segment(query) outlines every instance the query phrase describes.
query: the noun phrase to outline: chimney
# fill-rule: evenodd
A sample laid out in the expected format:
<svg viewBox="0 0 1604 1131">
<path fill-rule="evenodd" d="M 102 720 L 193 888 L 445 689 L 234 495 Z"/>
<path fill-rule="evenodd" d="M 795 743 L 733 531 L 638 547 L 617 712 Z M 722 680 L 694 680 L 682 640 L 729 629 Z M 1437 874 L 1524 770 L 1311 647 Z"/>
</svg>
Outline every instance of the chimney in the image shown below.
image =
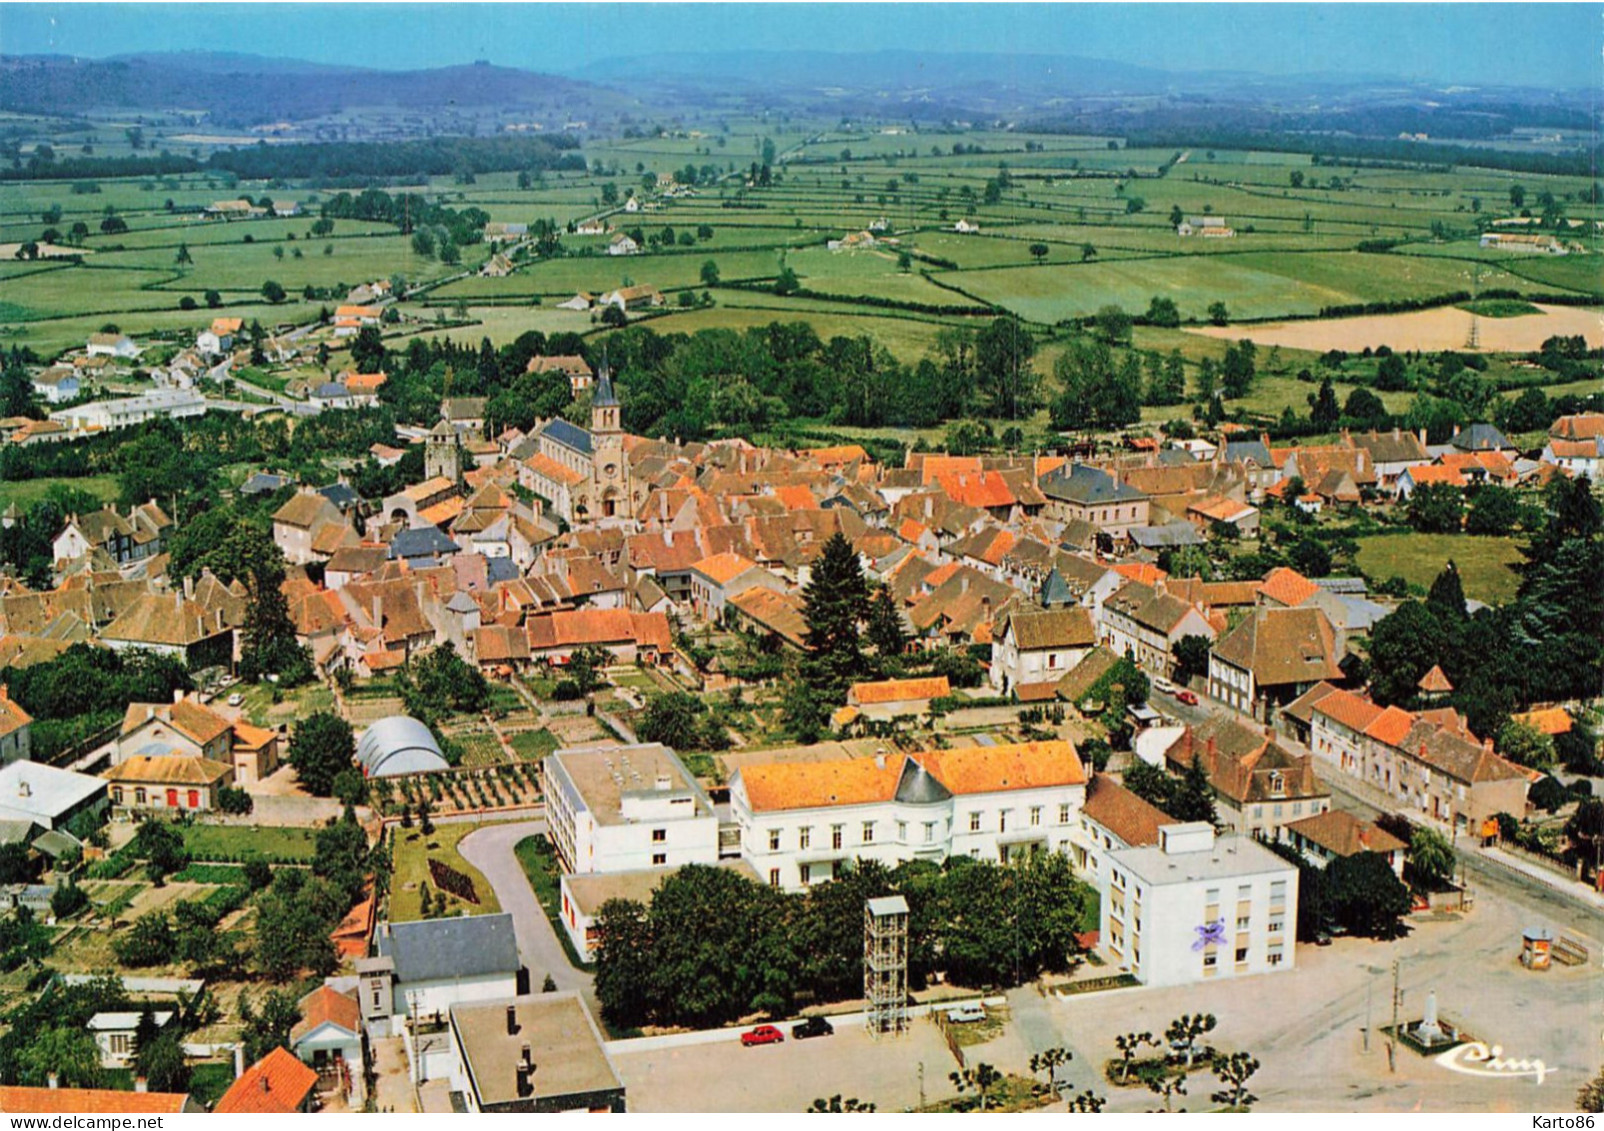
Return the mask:
<svg viewBox="0 0 1604 1131">
<path fill-rule="evenodd" d="M 148 1082 L 146 1077 L 142 1076 L 137 1076 L 134 1082 L 134 1091 L 137 1093 L 144 1093 L 148 1092 Z"/>
<path fill-rule="evenodd" d="M 29 798 L 31 795 L 31 785 L 25 780 L 21 780 L 18 786 L 18 796 L 22 798 Z"/>
<path fill-rule="evenodd" d="M 1418 438 L 1421 445 L 1423 448 L 1427 443 L 1427 429 L 1421 428 L 1418 432 Z"/>
<path fill-rule="evenodd" d="M 519 1030 L 516 1014 L 516 1007 L 513 1005 L 508 1005 L 505 1012 L 506 1018 L 506 1031 L 509 1036 L 516 1035 Z"/>
<path fill-rule="evenodd" d="M 960 577 L 960 594 L 966 594 L 969 587 L 969 578 L 965 575 Z"/>
<path fill-rule="evenodd" d="M 146 717 L 147 721 L 154 718 L 154 705 L 146 704 Z"/>
<path fill-rule="evenodd" d="M 194 578 L 191 576 L 185 576 L 183 583 L 183 591 L 186 599 L 193 599 L 194 595 Z"/>
<path fill-rule="evenodd" d="M 261 1093 L 266 1094 L 270 1092 L 270 1081 L 268 1073 L 264 1071 L 259 1076 L 259 1085 Z"/>
<path fill-rule="evenodd" d="M 655 788 L 659 791 L 667 791 L 671 789 L 672 783 L 670 776 L 665 772 L 660 772 L 656 775 L 655 782 Z"/>
<path fill-rule="evenodd" d="M 876 768 L 882 770 L 886 768 L 887 763 L 885 750 L 883 748 L 877 750 L 874 757 Z"/>
<path fill-rule="evenodd" d="M 1456 437 L 1460 435 L 1461 429 L 1460 425 L 1456 423 L 1453 427 L 1452 436 Z"/>
<path fill-rule="evenodd" d="M 662 530 L 662 537 L 664 545 L 671 547 L 673 544 L 673 533 L 670 527 L 665 526 Z"/>
</svg>

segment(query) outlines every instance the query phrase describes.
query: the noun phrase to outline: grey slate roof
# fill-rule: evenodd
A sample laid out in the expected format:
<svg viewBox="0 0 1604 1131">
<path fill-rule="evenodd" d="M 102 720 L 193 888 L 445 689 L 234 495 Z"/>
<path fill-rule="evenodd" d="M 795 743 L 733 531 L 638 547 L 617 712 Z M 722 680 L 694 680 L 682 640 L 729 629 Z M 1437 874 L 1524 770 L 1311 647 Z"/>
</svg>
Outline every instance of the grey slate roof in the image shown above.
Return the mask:
<svg viewBox="0 0 1604 1131">
<path fill-rule="evenodd" d="M 1131 540 L 1140 547 L 1149 549 L 1206 544 L 1206 539 L 1194 523 L 1183 520 L 1179 520 L 1162 525 L 1134 528 L 1130 532 Z"/>
<path fill-rule="evenodd" d="M 1512 447 L 1502 433 L 1493 425 L 1485 423 L 1476 423 L 1466 427 L 1450 441 L 1451 445 L 1458 450 L 1467 452 L 1500 450 Z"/>
<path fill-rule="evenodd" d="M 390 556 L 391 560 L 416 558 L 452 554 L 460 550 L 458 545 L 434 526 L 404 530 L 395 535 L 390 546 Z"/>
<path fill-rule="evenodd" d="M 498 557 L 487 558 L 487 578 L 489 585 L 514 580 L 521 576 L 517 563 L 510 557 Z"/>
<path fill-rule="evenodd" d="M 541 427 L 540 434 L 550 438 L 554 441 L 588 456 L 592 453 L 592 438 L 588 431 L 562 419 L 553 419 Z"/>
<path fill-rule="evenodd" d="M 1076 596 L 1056 567 L 1049 570 L 1038 592 L 1038 604 L 1045 608 L 1052 608 L 1056 606 L 1073 605 L 1078 603 Z"/>
<path fill-rule="evenodd" d="M 1147 497 L 1144 493 L 1121 482 L 1105 471 L 1082 463 L 1056 469 L 1041 480 L 1041 491 L 1051 498 L 1087 505 L 1141 500 Z"/>
<path fill-rule="evenodd" d="M 895 795 L 896 801 L 907 804 L 933 804 L 950 800 L 952 796 L 949 790 L 913 758 L 907 758 L 905 762 Z"/>
<path fill-rule="evenodd" d="M 388 933 L 381 931 L 378 938 L 378 954 L 394 959 L 397 978 L 402 985 L 516 973 L 520 965 L 511 913 L 496 914 L 388 924 Z"/>
<path fill-rule="evenodd" d="M 349 509 L 360 501 L 360 497 L 354 489 L 347 484 L 339 482 L 335 482 L 318 489 L 317 493 L 321 495 L 340 510 L 344 511 Z"/>
<path fill-rule="evenodd" d="M 1265 444 L 1259 439 L 1251 440 L 1235 440 L 1227 442 L 1225 457 L 1228 462 L 1242 463 L 1250 460 L 1262 467 L 1273 466 L 1273 457 Z"/>
<path fill-rule="evenodd" d="M 242 494 L 250 495 L 271 493 L 277 491 L 289 482 L 288 477 L 269 473 L 258 472 L 250 476 L 240 488 Z"/>
</svg>

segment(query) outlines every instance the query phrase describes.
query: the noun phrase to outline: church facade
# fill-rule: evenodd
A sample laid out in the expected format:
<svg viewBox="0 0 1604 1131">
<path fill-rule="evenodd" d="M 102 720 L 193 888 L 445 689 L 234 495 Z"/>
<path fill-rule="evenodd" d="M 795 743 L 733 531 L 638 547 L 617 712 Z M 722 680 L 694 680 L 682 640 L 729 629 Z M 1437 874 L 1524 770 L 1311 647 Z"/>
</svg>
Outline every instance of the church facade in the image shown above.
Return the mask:
<svg viewBox="0 0 1604 1131">
<path fill-rule="evenodd" d="M 621 408 L 605 364 L 597 377 L 588 431 L 558 417 L 545 422 L 533 432 L 538 450 L 520 463 L 520 483 L 548 502 L 552 511 L 569 524 L 630 525 L 645 492 L 632 483 L 621 419 Z"/>
</svg>

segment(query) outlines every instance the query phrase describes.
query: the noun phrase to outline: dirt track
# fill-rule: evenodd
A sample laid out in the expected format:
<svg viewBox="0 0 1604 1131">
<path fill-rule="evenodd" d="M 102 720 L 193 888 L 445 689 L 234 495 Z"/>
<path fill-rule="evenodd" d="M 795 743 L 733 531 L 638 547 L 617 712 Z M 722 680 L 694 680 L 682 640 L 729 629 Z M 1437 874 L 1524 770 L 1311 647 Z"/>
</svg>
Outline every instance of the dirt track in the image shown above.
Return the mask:
<svg viewBox="0 0 1604 1131">
<path fill-rule="evenodd" d="M 1259 345 L 1304 349 L 1322 352 L 1333 348 L 1354 352 L 1383 345 L 1395 350 L 1466 350 L 1473 315 L 1457 308 L 1441 308 L 1407 313 L 1237 326 L 1192 328 L 1189 332 L 1230 340 L 1249 339 Z M 1555 335 L 1583 335 L 1591 347 L 1604 346 L 1604 312 L 1589 308 L 1540 306 L 1541 313 L 1508 318 L 1477 317 L 1479 352 L 1524 352 L 1537 350 L 1545 339 Z"/>
</svg>

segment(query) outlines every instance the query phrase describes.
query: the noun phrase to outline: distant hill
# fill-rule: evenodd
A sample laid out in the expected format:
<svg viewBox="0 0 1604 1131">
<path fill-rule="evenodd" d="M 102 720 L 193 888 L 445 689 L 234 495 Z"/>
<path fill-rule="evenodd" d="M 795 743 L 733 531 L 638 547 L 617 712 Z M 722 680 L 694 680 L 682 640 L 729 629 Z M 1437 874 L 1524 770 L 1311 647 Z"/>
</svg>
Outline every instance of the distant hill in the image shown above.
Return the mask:
<svg viewBox="0 0 1604 1131">
<path fill-rule="evenodd" d="M 784 88 L 837 88 L 854 91 L 940 90 L 944 100 L 967 86 L 1070 93 L 1126 94 L 1163 92 L 1196 78 L 1109 60 L 1054 55 L 989 53 L 945 53 L 890 49 L 878 51 L 843 53 L 819 51 L 711 51 L 602 59 L 576 73 L 595 82 L 654 80 L 694 81 L 711 84 L 730 81 Z"/>
<path fill-rule="evenodd" d="M 215 124 L 246 126 L 283 119 L 302 120 L 351 108 L 390 106 L 409 109 L 530 106 L 620 107 L 629 101 L 619 93 L 578 80 L 479 63 L 403 73 L 229 54 L 196 52 L 130 56 L 122 59 L 86 60 L 62 56 L 0 56 L 0 109 L 71 115 L 106 108 L 148 111 L 178 109 L 204 111 Z"/>
</svg>

